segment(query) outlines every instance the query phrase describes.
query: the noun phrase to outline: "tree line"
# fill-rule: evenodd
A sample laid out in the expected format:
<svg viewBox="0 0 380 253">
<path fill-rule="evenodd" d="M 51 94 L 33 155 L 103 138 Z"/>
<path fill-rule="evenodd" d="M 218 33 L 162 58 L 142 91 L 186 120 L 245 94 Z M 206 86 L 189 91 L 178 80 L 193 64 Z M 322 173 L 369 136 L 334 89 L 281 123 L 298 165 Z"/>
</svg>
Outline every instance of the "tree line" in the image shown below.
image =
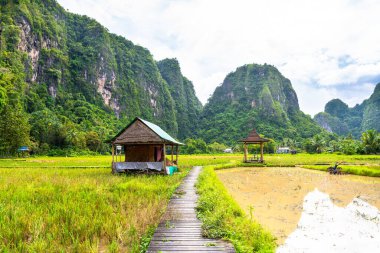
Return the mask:
<svg viewBox="0 0 380 253">
<path fill-rule="evenodd" d="M 350 134 L 344 137 L 325 132 L 315 135 L 311 138 L 304 139 L 303 141 L 299 141 L 289 138 L 285 138 L 279 141 L 272 139 L 264 145 L 264 152 L 269 153 L 275 153 L 279 147 L 287 147 L 298 152 L 317 153 L 340 153 L 349 155 L 358 154 L 380 154 L 380 133 L 375 130 L 369 130 L 364 132 L 363 132 L 360 139 L 356 139 Z M 227 146 L 226 144 L 215 142 L 207 144 L 203 139 L 192 139 L 190 138 L 185 140 L 185 146 L 181 148 L 181 153 L 188 154 L 204 154 L 223 153 L 224 150 L 231 147 L 233 151 L 238 153 L 243 151 L 243 144 L 237 143 Z M 250 145 L 250 152 L 255 153 L 259 153 L 259 146 Z"/>
</svg>

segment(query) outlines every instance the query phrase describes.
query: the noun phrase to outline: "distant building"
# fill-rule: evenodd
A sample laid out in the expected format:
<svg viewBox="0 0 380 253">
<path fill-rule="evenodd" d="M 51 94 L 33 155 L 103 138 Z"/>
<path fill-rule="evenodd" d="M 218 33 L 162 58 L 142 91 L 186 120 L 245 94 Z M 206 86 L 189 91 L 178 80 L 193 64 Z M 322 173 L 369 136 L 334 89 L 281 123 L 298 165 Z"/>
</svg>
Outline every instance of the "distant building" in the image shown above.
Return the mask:
<svg viewBox="0 0 380 253">
<path fill-rule="evenodd" d="M 30 150 L 29 149 L 27 146 L 20 146 L 17 150 L 20 156 L 24 157 L 29 155 Z"/>
<path fill-rule="evenodd" d="M 233 152 L 232 148 L 228 148 L 223 151 L 225 153 L 233 153 Z"/>
<path fill-rule="evenodd" d="M 291 153 L 291 149 L 288 147 L 279 147 L 276 152 L 276 153 L 281 154 L 286 154 Z"/>
</svg>

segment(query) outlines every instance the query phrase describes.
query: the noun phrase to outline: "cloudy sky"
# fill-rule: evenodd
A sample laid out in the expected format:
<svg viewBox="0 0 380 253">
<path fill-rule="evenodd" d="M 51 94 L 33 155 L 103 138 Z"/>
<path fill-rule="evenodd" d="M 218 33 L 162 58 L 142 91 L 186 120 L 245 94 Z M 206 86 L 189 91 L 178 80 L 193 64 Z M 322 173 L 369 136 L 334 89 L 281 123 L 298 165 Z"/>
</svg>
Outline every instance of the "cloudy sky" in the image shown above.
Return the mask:
<svg viewBox="0 0 380 253">
<path fill-rule="evenodd" d="M 380 82 L 380 1 L 376 0 L 260 0 L 75 0 L 57 0 L 60 4 L 71 12 L 87 15 L 95 19 L 114 33 L 121 35 L 134 42 L 149 49 L 156 60 L 175 57 L 179 60 L 183 74 L 193 81 L 197 95 L 204 104 L 214 91 L 215 87 L 222 83 L 225 76 L 239 66 L 250 63 L 266 63 L 276 66 L 284 76 L 290 79 L 298 95 L 301 110 L 312 115 L 323 110 L 326 102 L 333 98 L 340 98 L 351 106 L 361 102 L 370 96 L 376 83 Z"/>
</svg>

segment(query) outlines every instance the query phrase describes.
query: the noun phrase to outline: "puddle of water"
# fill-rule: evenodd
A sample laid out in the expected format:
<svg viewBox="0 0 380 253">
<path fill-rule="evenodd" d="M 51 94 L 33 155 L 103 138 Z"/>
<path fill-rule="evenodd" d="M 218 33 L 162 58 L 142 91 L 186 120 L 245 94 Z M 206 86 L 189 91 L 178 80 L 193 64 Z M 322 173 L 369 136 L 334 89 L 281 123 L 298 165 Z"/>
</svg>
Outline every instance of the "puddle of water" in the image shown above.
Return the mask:
<svg viewBox="0 0 380 253">
<path fill-rule="evenodd" d="M 281 245 L 290 234 L 295 230 L 300 219 L 303 208 L 303 201 L 305 196 L 316 188 L 330 195 L 332 202 L 339 207 L 345 207 L 356 197 L 366 201 L 379 209 L 380 207 L 380 178 L 376 178 L 348 175 L 337 176 L 331 175 L 325 172 L 309 170 L 298 168 L 235 168 L 233 169 L 221 170 L 217 171 L 218 176 L 225 185 L 229 192 L 244 210 L 249 214 L 250 210 L 253 206 L 253 214 L 256 219 L 260 223 L 278 238 L 277 243 Z"/>
<path fill-rule="evenodd" d="M 333 204 L 328 195 L 317 190 L 306 195 L 303 205 L 303 212 L 296 230 L 290 234 L 283 245 L 277 249 L 276 253 L 313 252 L 340 252 L 344 253 L 367 252 L 380 252 L 380 213 L 377 208 L 360 199 L 356 198 L 346 207 L 339 207 Z"/>
</svg>

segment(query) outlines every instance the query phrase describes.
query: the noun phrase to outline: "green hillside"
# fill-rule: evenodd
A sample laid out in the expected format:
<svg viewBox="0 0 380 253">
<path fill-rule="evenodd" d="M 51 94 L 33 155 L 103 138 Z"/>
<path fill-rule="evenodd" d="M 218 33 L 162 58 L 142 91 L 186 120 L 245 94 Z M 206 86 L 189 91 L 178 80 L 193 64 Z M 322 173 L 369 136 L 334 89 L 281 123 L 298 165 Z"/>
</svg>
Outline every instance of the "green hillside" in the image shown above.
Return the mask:
<svg viewBox="0 0 380 253">
<path fill-rule="evenodd" d="M 315 115 L 314 120 L 322 127 L 328 131 L 341 135 L 346 135 L 351 134 L 356 137 L 360 137 L 362 132 L 373 129 L 380 131 L 380 82 L 376 87 L 370 98 L 351 108 L 347 107 L 349 106 L 339 99 L 334 99 L 328 102 L 325 107 L 325 111 Z"/>
<path fill-rule="evenodd" d="M 188 137 L 195 137 L 195 133 L 197 126 L 196 122 L 199 120 L 200 114 L 202 110 L 202 104 L 196 96 L 192 82 L 182 75 L 179 63 L 176 59 L 165 59 L 158 62 L 157 64 L 161 74 L 165 81 L 168 83 L 170 92 L 173 98 L 175 106 L 176 117 L 178 124 L 178 138 L 182 139 L 182 140 Z"/>
<path fill-rule="evenodd" d="M 1 1 L 0 86 L 0 147 L 2 153 L 12 153 L 21 145 L 31 145 L 35 151 L 44 152 L 52 148 L 88 148 L 94 151 L 100 151 L 108 148 L 101 143 L 126 125 L 132 118 L 139 116 L 157 123 L 174 136 L 178 134 L 178 116 L 181 122 L 179 138 L 185 138 L 193 129 L 184 129 L 184 123 L 190 122 L 198 117 L 201 106 L 195 95 L 191 82 L 180 75 L 179 68 L 172 73 L 183 78 L 177 83 L 169 78 L 170 74 L 165 65 L 165 60 L 160 65 L 163 73 L 170 85 L 163 78 L 154 59 L 148 50 L 114 34 L 109 33 L 107 29 L 91 18 L 66 12 L 55 0 L 21 0 L 17 1 Z M 183 86 L 181 91 L 176 90 L 176 85 Z M 181 98 L 186 94 L 187 100 Z M 185 110 L 189 111 L 184 115 Z M 181 120 L 185 118 L 187 122 Z"/>
<path fill-rule="evenodd" d="M 209 142 L 219 142 L 232 144 L 248 134 L 248 132 L 254 128 L 267 137 L 280 140 L 286 137 L 301 141 L 302 138 L 310 137 L 322 131 L 322 130 L 311 118 L 300 111 L 296 93 L 292 87 L 291 82 L 280 73 L 275 67 L 268 65 L 249 64 L 238 68 L 233 72 L 227 75 L 222 85 L 216 88 L 214 93 L 205 106 L 202 114 L 199 135 Z"/>
</svg>

